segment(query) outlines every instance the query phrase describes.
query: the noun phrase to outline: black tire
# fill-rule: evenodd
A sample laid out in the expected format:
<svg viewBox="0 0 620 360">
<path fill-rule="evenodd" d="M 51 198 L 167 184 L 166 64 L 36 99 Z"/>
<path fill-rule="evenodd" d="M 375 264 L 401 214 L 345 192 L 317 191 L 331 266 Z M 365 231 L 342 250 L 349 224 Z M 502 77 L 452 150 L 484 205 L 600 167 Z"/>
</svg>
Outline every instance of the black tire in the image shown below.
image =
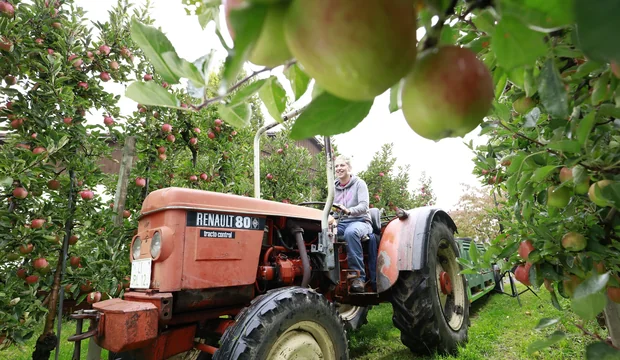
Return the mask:
<svg viewBox="0 0 620 360">
<path fill-rule="evenodd" d="M 501 270 L 497 265 L 493 265 L 494 276 L 495 282 L 495 286 L 494 290 L 498 292 L 503 293 L 504 291 L 504 284 L 503 279 L 501 275 Z"/>
<path fill-rule="evenodd" d="M 348 305 L 342 304 L 341 306 L 337 307 L 337 309 L 347 331 L 351 332 L 359 330 L 362 326 L 368 323 L 367 318 L 368 313 L 371 307 L 369 306 L 365 307 L 359 306 L 355 306 L 350 309 Z"/>
<path fill-rule="evenodd" d="M 444 222 L 435 221 L 432 226 L 427 246 L 427 262 L 422 270 L 412 271 L 401 271 L 398 279 L 392 288 L 393 323 L 401 332 L 401 342 L 413 352 L 419 354 L 432 354 L 436 351 L 441 354 L 453 354 L 457 351 L 458 345 L 467 342 L 469 318 L 469 302 L 467 298 L 467 285 L 464 275 L 457 275 L 461 268 L 456 261 L 458 248 L 454 240 L 453 233 Z M 441 296 L 446 299 L 442 308 L 440 294 L 440 286 L 437 277 L 437 261 L 441 254 L 440 269 L 451 274 L 453 288 L 451 294 Z M 447 259 L 448 255 L 454 259 Z M 452 321 L 452 326 L 447 317 Z"/>
<path fill-rule="evenodd" d="M 347 337 L 345 329 L 334 304 L 329 302 L 321 295 L 309 289 L 297 287 L 290 287 L 270 291 L 252 301 L 251 305 L 243 310 L 237 317 L 234 324 L 226 330 L 220 341 L 221 345 L 213 356 L 213 360 L 234 360 L 239 359 L 258 360 L 267 359 L 270 351 L 275 350 L 281 340 L 294 331 L 293 326 L 299 326 L 308 332 L 300 332 L 307 336 L 310 332 L 312 338 L 320 339 L 316 342 L 320 349 L 330 351 L 329 348 L 333 348 L 333 358 L 345 360 L 349 358 Z M 318 324 L 317 330 L 323 334 L 311 333 L 307 326 L 316 327 Z M 319 345 L 323 341 L 327 346 Z"/>
</svg>

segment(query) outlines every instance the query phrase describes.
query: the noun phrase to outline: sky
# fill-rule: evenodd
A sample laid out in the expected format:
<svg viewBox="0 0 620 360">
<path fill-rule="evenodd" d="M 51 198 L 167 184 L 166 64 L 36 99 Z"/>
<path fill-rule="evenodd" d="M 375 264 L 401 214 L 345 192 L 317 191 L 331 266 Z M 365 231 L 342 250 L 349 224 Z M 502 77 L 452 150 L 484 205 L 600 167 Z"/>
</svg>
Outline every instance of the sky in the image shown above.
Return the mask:
<svg viewBox="0 0 620 360">
<path fill-rule="evenodd" d="M 367 118 L 355 128 L 346 134 L 335 135 L 333 138 L 340 152 L 352 158 L 353 173 L 364 170 L 376 152 L 386 143 L 394 143 L 393 152 L 397 160 L 396 165 L 410 165 L 411 190 L 417 188 L 418 180 L 423 172 L 432 179 L 432 187 L 437 197 L 436 206 L 449 211 L 457 204 L 462 191 L 461 183 L 479 187 L 480 183 L 472 173 L 474 166 L 472 159 L 474 155 L 465 144 L 473 139 L 474 145 L 486 143 L 486 138 L 477 136 L 481 129 L 477 128 L 463 138 L 449 138 L 436 142 L 422 138 L 410 129 L 401 111 L 390 113 L 388 109 L 389 93 L 387 92 L 376 98 L 373 106 Z M 196 16 L 187 16 L 180 0 L 151 0 L 151 14 L 155 27 L 160 27 L 171 41 L 180 57 L 193 61 L 216 48 L 216 56 L 219 61 L 224 59 L 226 52 L 215 35 L 213 21 L 204 31 L 200 26 Z M 107 21 L 108 11 L 116 4 L 117 0 L 76 0 L 76 4 L 87 12 L 86 17 L 93 21 Z M 134 101 L 123 96 L 119 103 L 122 114 L 129 115 L 137 106 Z M 106 89 L 114 93 L 124 95 L 124 86 L 119 84 L 105 83 Z M 271 73 L 278 76 L 286 90 L 292 94 L 289 84 L 278 68 Z M 310 91 L 292 106 L 298 108 L 310 101 Z M 146 0 L 133 0 L 135 6 L 142 6 Z M 248 70 L 259 69 L 249 65 Z M 425 33 L 418 31 L 419 38 Z M 266 109 L 263 114 L 269 119 Z M 230 41 L 226 33 L 225 39 Z"/>
</svg>

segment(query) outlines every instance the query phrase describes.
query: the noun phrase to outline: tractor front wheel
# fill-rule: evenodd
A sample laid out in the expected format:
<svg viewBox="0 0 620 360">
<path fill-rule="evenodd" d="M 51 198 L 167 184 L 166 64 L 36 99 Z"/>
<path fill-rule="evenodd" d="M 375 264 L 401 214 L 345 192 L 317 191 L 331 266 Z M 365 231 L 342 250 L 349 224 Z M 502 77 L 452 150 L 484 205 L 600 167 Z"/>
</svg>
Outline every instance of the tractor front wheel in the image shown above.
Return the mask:
<svg viewBox="0 0 620 360">
<path fill-rule="evenodd" d="M 320 359 L 331 360 L 348 359 L 348 350 L 346 332 L 334 304 L 327 301 L 325 297 L 311 290 L 298 287 L 293 287 L 273 290 L 257 298 L 237 316 L 235 323 L 226 330 L 221 340 L 221 346 L 214 354 L 213 359 L 266 359 L 270 360 L 301 359 Z"/>
<path fill-rule="evenodd" d="M 466 342 L 469 318 L 469 302 L 467 298 L 466 282 L 464 275 L 458 275 L 461 269 L 457 260 L 458 249 L 454 240 L 453 233 L 444 222 L 435 221 L 432 225 L 426 250 L 427 260 L 425 265 L 421 270 L 411 271 L 400 271 L 398 280 L 392 288 L 393 323 L 401 332 L 401 340 L 412 352 L 422 354 L 430 354 L 436 351 L 442 354 L 455 353 L 459 344 Z"/>
</svg>

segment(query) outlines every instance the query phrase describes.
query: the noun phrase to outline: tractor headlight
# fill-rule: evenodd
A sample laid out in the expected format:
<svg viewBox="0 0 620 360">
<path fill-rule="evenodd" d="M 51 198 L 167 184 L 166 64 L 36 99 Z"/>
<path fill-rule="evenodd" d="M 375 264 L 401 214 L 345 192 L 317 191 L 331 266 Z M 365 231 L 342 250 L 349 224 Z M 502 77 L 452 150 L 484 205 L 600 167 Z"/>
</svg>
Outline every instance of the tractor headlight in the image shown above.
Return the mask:
<svg viewBox="0 0 620 360">
<path fill-rule="evenodd" d="M 158 257 L 161 251 L 161 233 L 158 231 L 153 234 L 153 236 L 151 240 L 151 254 L 152 258 L 154 258 Z"/>
<path fill-rule="evenodd" d="M 139 258 L 140 257 L 141 249 L 141 241 L 140 237 L 136 237 L 133 244 L 132 255 L 134 260 Z"/>
</svg>

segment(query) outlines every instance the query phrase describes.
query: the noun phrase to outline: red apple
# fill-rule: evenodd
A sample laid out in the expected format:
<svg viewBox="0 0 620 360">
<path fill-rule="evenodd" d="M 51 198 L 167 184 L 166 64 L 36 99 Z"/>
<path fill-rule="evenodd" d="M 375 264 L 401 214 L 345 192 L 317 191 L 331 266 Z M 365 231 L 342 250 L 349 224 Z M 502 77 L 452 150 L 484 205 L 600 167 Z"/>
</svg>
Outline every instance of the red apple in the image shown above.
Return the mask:
<svg viewBox="0 0 620 360">
<path fill-rule="evenodd" d="M 192 130 L 197 134 L 200 134 L 201 133 L 201 129 L 197 127 Z"/>
<path fill-rule="evenodd" d="M 166 139 L 168 141 L 172 143 L 175 142 L 175 136 L 171 134 L 167 136 Z"/>
<path fill-rule="evenodd" d="M 210 139 L 214 139 L 215 138 L 215 134 L 213 132 L 209 131 L 207 134 Z"/>
<path fill-rule="evenodd" d="M 72 235 L 69 239 L 69 244 L 71 245 L 75 245 L 78 241 L 78 236 L 74 235 Z"/>
<path fill-rule="evenodd" d="M 153 117 L 157 119 L 160 117 L 160 114 L 156 111 L 153 112 Z"/>
<path fill-rule="evenodd" d="M 72 284 L 66 284 L 64 287 L 65 294 L 66 293 L 71 293 Z"/>
<path fill-rule="evenodd" d="M 125 218 L 129 218 L 131 215 L 130 211 L 126 210 L 124 210 L 123 213 L 123 217 Z"/>
<path fill-rule="evenodd" d="M 10 86 L 14 85 L 17 83 L 17 79 L 14 76 L 10 75 L 6 75 L 4 79 L 7 85 Z"/>
<path fill-rule="evenodd" d="M 384 175 L 383 171 L 382 173 L 381 171 L 379 174 L 380 177 L 383 177 Z"/>
<path fill-rule="evenodd" d="M 23 268 L 19 268 L 16 272 L 16 274 L 19 278 L 24 279 L 27 277 L 27 273 L 26 269 Z"/>
<path fill-rule="evenodd" d="M 104 119 L 104 124 L 107 126 L 111 126 L 115 123 L 114 122 L 113 118 L 109 116 L 105 116 Z"/>
<path fill-rule="evenodd" d="M 81 192 L 80 190 L 80 195 L 83 200 L 92 200 L 94 196 L 94 195 L 93 191 L 89 190 L 82 190 Z"/>
<path fill-rule="evenodd" d="M 9 18 L 13 18 L 14 14 L 14 9 L 13 5 L 7 2 L 0 2 L 0 14 L 2 17 Z"/>
<path fill-rule="evenodd" d="M 0 50 L 7 52 L 12 52 L 14 48 L 14 45 L 12 41 L 6 37 L 2 35 L 0 35 Z"/>
<path fill-rule="evenodd" d="M 109 55 L 110 51 L 111 50 L 109 46 L 105 45 L 101 45 L 99 48 L 100 53 L 106 56 Z"/>
<path fill-rule="evenodd" d="M 234 129 L 231 133 L 232 136 L 236 136 L 237 134 L 237 133 Z"/>
<path fill-rule="evenodd" d="M 109 81 L 111 78 L 110 74 L 107 72 L 102 72 L 100 75 L 100 79 L 105 82 Z"/>
<path fill-rule="evenodd" d="M 44 42 L 44 40 L 40 38 L 36 38 L 38 39 L 35 39 L 35 43 L 39 45 L 42 45 Z"/>
<path fill-rule="evenodd" d="M 131 51 L 125 47 L 121 47 L 120 53 L 123 57 L 127 58 L 131 56 Z"/>
<path fill-rule="evenodd" d="M 50 48 L 48 48 L 47 51 L 48 55 L 52 55 L 54 54 L 54 50 Z"/>
<path fill-rule="evenodd" d="M 42 228 L 46 221 L 45 219 L 33 219 L 31 223 L 31 228 L 34 229 L 38 229 Z"/>
<path fill-rule="evenodd" d="M 535 249 L 531 240 L 526 240 L 521 242 L 519 246 L 518 253 L 520 257 L 527 261 L 529 253 Z"/>
<path fill-rule="evenodd" d="M 18 187 L 14 189 L 12 193 L 15 198 L 19 199 L 23 199 L 27 197 L 28 193 L 28 192 L 25 188 L 21 187 Z"/>
<path fill-rule="evenodd" d="M 607 290 L 607 294 L 609 299 L 612 301 L 616 303 L 620 303 L 620 288 L 618 287 L 608 287 Z"/>
<path fill-rule="evenodd" d="M 166 88 L 170 85 L 168 83 L 164 81 L 163 83 L 162 81 L 162 87 Z"/>
<path fill-rule="evenodd" d="M 32 252 L 34 248 L 33 244 L 26 244 L 20 246 L 19 250 L 21 254 L 27 254 Z"/>
<path fill-rule="evenodd" d="M 162 132 L 167 133 L 171 132 L 172 130 L 172 126 L 169 124 L 163 124 L 161 128 Z"/>
<path fill-rule="evenodd" d="M 520 282 L 524 284 L 524 285 L 531 286 L 531 284 L 529 278 L 529 272 L 532 265 L 532 264 L 528 262 L 524 265 L 519 265 L 515 271 L 515 278 Z"/>
<path fill-rule="evenodd" d="M 268 180 L 272 180 L 273 178 L 272 174 L 268 173 L 266 176 L 267 181 Z"/>
<path fill-rule="evenodd" d="M 89 89 L 88 88 L 88 83 L 84 82 L 78 82 L 77 86 L 83 88 L 85 90 Z"/>
<path fill-rule="evenodd" d="M 27 277 L 25 279 L 28 284 L 34 284 L 39 281 L 39 276 L 37 275 L 31 275 Z"/>
<path fill-rule="evenodd" d="M 167 155 L 162 153 L 160 154 L 158 155 L 160 156 L 158 156 L 161 161 L 165 161 L 167 159 Z"/>
<path fill-rule="evenodd" d="M 157 149 L 160 154 L 164 154 L 166 152 L 166 148 L 162 146 L 159 146 L 161 147 L 157 147 L 159 148 Z"/>
<path fill-rule="evenodd" d="M 216 119 L 215 121 L 214 119 L 214 124 L 217 126 L 221 126 L 223 122 L 221 119 Z"/>
<path fill-rule="evenodd" d="M 35 154 L 41 154 L 47 151 L 46 150 L 44 147 L 37 147 L 32 150 L 32 152 Z"/>
<path fill-rule="evenodd" d="M 90 293 L 89 293 L 86 299 L 89 304 L 92 304 L 100 301 L 101 299 L 101 293 L 99 292 L 92 292 Z"/>
<path fill-rule="evenodd" d="M 112 70 L 118 70 L 120 67 L 119 63 L 117 61 L 113 61 L 109 63 L 111 64 L 109 65 Z"/>
<path fill-rule="evenodd" d="M 49 180 L 47 184 L 49 189 L 54 190 L 58 190 L 60 187 L 60 182 L 57 180 Z"/>
<path fill-rule="evenodd" d="M 17 129 L 21 127 L 23 124 L 23 119 L 14 119 L 16 120 L 12 120 L 10 125 L 13 129 Z"/>
<path fill-rule="evenodd" d="M 146 81 L 150 81 L 154 78 L 153 77 L 151 74 L 145 74 L 143 78 L 145 82 Z"/>
<path fill-rule="evenodd" d="M 198 141 L 198 139 L 194 137 L 190 139 L 189 142 L 192 145 L 196 145 Z"/>
<path fill-rule="evenodd" d="M 146 185 L 146 179 L 139 177 L 137 178 L 136 178 L 135 182 L 138 187 L 145 187 Z"/>
<path fill-rule="evenodd" d="M 70 264 L 73 268 L 77 268 L 80 264 L 80 257 L 75 256 L 71 256 L 69 260 Z"/>
<path fill-rule="evenodd" d="M 189 178 L 190 181 L 195 182 L 196 182 L 198 178 L 197 177 L 196 175 L 191 175 Z"/>
<path fill-rule="evenodd" d="M 45 270 L 49 270 L 49 265 L 48 261 L 44 258 L 38 258 L 33 261 L 33 268 L 43 273 L 44 273 L 48 272 Z"/>
<path fill-rule="evenodd" d="M 283 149 L 281 148 L 280 147 L 277 151 L 278 154 L 282 154 L 283 153 Z"/>
<path fill-rule="evenodd" d="M 37 137 L 37 133 L 32 133 L 31 136 L 32 139 L 36 139 Z"/>
<path fill-rule="evenodd" d="M 204 173 L 203 172 L 200 176 L 200 178 L 204 181 L 208 180 L 208 175 Z"/>
</svg>

